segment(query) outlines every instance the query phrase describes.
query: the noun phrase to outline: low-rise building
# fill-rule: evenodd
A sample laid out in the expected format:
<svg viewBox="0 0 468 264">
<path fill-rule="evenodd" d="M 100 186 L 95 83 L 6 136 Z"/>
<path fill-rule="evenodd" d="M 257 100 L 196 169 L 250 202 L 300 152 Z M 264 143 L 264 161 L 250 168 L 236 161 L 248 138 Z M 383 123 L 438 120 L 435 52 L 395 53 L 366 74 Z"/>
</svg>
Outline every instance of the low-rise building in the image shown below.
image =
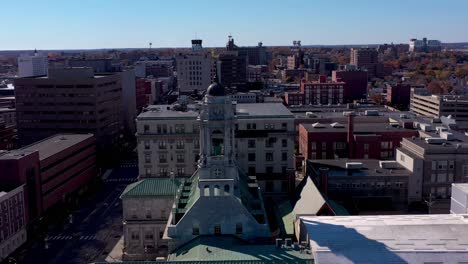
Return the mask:
<svg viewBox="0 0 468 264">
<path fill-rule="evenodd" d="M 303 102 L 299 104 L 306 105 L 312 104 L 315 105 L 329 105 L 344 104 L 344 98 L 343 96 L 345 83 L 341 81 L 328 81 L 326 76 L 320 76 L 318 81 L 313 81 L 309 82 L 305 80 L 301 80 L 300 94 L 303 94 Z M 300 98 L 297 93 L 293 93 L 295 99 L 289 99 L 289 93 L 284 94 L 287 102 L 295 103 Z"/>
<path fill-rule="evenodd" d="M 418 136 L 417 130 L 394 126 L 389 123 L 354 123 L 354 114 L 349 114 L 347 123 L 341 123 L 337 122 L 331 123 L 323 123 L 317 122 L 313 124 L 299 124 L 299 151 L 304 155 L 305 159 L 333 159 L 338 158 L 361 159 L 376 159 L 380 160 L 391 159 L 395 156 L 395 150 L 400 144 L 402 138 Z"/>
<path fill-rule="evenodd" d="M 395 161 L 363 160 L 337 159 L 329 160 L 307 160 L 306 175 L 312 179 L 321 192 L 331 199 L 342 202 L 349 207 L 354 207 L 355 213 L 366 211 L 384 211 L 401 209 L 405 209 L 408 204 L 408 187 L 409 179 L 412 175 L 411 171 L 400 165 Z"/>
<path fill-rule="evenodd" d="M 392 215 L 386 216 L 376 215 L 368 216 L 305 216 L 300 218 L 301 222 L 297 238 L 301 243 L 308 244 L 314 258 L 314 263 L 320 264 L 379 263 L 408 263 L 412 264 L 429 263 L 463 263 L 468 257 L 468 251 L 465 245 L 468 241 L 468 220 L 465 215 Z"/>
<path fill-rule="evenodd" d="M 124 243 L 123 260 L 142 260 L 155 259 L 156 257 L 167 256 L 168 252 L 167 242 L 162 239 L 174 201 L 177 190 L 181 184 L 181 180 L 168 178 L 147 178 L 128 185 L 121 195 L 123 210 L 123 225 Z"/>
<path fill-rule="evenodd" d="M 26 242 L 27 238 L 26 223 L 27 223 L 25 201 L 25 191 L 24 184 L 16 187 L 6 186 L 0 183 L 0 257 L 0 261 L 4 261 L 13 252 Z"/>
<path fill-rule="evenodd" d="M 450 213 L 453 214 L 468 214 L 468 185 L 467 183 L 463 184 L 458 183 L 454 183 L 453 185 L 452 183 L 451 204 Z"/>
<path fill-rule="evenodd" d="M 66 202 L 72 200 L 73 194 L 97 176 L 96 159 L 96 140 L 92 134 L 59 134 L 20 149 L 8 151 L 0 154 L 0 170 L 2 174 L 0 181 L 1 184 L 11 184 L 15 185 L 26 184 L 26 191 L 25 199 L 28 210 L 27 214 L 27 219 L 32 220 L 40 216 L 48 209 L 61 202 Z"/>
<path fill-rule="evenodd" d="M 410 182 L 409 199 L 414 201 L 431 200 L 435 202 L 429 209 L 430 212 L 439 212 L 448 213 L 450 205 L 449 205 L 452 183 L 461 183 L 468 182 L 468 141 L 466 136 L 460 133 L 453 131 L 443 131 L 441 128 L 437 135 L 435 128 L 431 129 L 429 124 L 423 124 L 421 125 L 425 131 L 431 130 L 434 132 L 426 132 L 425 138 L 413 137 L 403 139 L 396 153 L 396 160 L 404 167 L 413 172 Z M 414 189 L 410 188 L 414 185 Z"/>
</svg>

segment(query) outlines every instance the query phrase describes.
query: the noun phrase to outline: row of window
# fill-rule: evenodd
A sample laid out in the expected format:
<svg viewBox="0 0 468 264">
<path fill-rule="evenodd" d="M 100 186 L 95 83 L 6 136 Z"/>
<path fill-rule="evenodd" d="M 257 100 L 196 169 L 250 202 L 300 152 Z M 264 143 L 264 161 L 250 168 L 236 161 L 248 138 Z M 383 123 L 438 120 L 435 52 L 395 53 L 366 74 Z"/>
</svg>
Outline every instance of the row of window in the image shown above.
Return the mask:
<svg viewBox="0 0 468 264">
<path fill-rule="evenodd" d="M 274 154 L 272 152 L 269 152 L 265 153 L 265 160 L 268 161 L 273 161 L 274 159 Z M 256 160 L 256 153 L 248 153 L 248 161 L 251 162 L 255 162 Z M 287 161 L 288 159 L 288 153 L 286 152 L 282 152 L 281 159 L 283 161 Z"/>
<path fill-rule="evenodd" d="M 400 189 L 404 187 L 404 183 L 402 182 L 393 182 L 395 183 L 389 182 L 379 182 L 363 183 L 358 182 L 356 183 L 345 183 L 341 184 L 341 183 L 330 184 L 330 188 L 331 187 L 339 189 L 348 189 L 369 188 L 373 188 L 377 189 L 386 188 L 395 188 Z"/>
<path fill-rule="evenodd" d="M 235 227 L 235 234 L 239 235 L 243 234 L 243 228 L 242 223 L 237 223 Z M 221 225 L 215 225 L 213 228 L 213 234 L 216 235 L 221 235 L 222 233 Z M 192 235 L 199 235 L 200 233 L 200 229 L 198 225 L 194 225 L 192 228 Z"/>
<path fill-rule="evenodd" d="M 176 124 L 172 126 L 165 124 L 157 124 L 156 127 L 156 133 L 159 134 L 174 134 L 172 133 L 178 134 L 182 134 L 186 133 L 186 128 L 185 124 Z M 194 125 L 193 123 L 193 131 L 194 133 L 198 133 L 199 129 L 199 125 L 195 123 Z M 144 126 L 144 133 L 148 133 L 152 131 L 150 131 L 150 126 L 146 123 Z"/>
<path fill-rule="evenodd" d="M 159 170 L 159 176 L 162 177 L 167 177 L 171 175 L 172 174 L 174 174 L 181 177 L 185 176 L 185 168 L 183 167 L 177 167 L 175 172 L 171 169 L 170 173 L 169 174 L 169 169 L 165 167 L 160 167 Z M 145 171 L 146 176 L 149 177 L 152 175 L 152 169 L 150 168 L 146 168 Z"/>
<path fill-rule="evenodd" d="M 249 130 L 256 130 L 257 128 L 257 124 L 255 123 L 247 123 L 246 125 L 246 129 Z M 275 128 L 275 123 L 265 123 L 264 125 L 264 129 L 269 130 L 274 130 Z M 281 125 L 281 129 L 287 129 L 287 123 L 282 123 Z M 238 127 L 236 123 L 236 130 L 238 130 Z"/>
<path fill-rule="evenodd" d="M 270 138 L 266 140 L 265 141 L 265 146 L 270 148 L 273 147 L 275 142 L 276 142 L 276 138 Z M 256 141 L 255 139 L 252 139 L 248 140 L 248 148 L 256 148 Z M 281 144 L 282 142 L 282 147 L 285 148 L 288 146 L 287 139 L 282 139 Z"/>
</svg>

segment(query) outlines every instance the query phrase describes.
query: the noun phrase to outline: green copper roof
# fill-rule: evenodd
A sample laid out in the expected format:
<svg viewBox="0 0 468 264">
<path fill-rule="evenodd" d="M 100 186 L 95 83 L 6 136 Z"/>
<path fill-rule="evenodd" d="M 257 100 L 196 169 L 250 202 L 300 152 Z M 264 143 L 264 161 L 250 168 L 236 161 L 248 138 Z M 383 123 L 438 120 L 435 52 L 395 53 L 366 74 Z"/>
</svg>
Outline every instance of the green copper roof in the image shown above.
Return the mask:
<svg viewBox="0 0 468 264">
<path fill-rule="evenodd" d="M 159 196 L 174 196 L 182 181 L 178 179 L 160 178 L 147 178 L 131 184 L 127 186 L 123 193 L 122 192 L 121 198 L 136 197 Z"/>
</svg>

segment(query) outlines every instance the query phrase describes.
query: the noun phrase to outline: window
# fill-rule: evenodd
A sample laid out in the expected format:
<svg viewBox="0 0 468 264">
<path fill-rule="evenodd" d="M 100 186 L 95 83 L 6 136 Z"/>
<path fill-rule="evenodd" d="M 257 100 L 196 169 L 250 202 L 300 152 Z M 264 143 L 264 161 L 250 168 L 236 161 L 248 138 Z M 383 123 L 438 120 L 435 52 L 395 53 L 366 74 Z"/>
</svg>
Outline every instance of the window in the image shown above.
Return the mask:
<svg viewBox="0 0 468 264">
<path fill-rule="evenodd" d="M 164 153 L 160 153 L 159 156 L 159 162 L 162 163 L 167 163 L 167 155 Z"/>
<path fill-rule="evenodd" d="M 166 149 L 167 145 L 166 147 L 166 142 L 164 141 L 159 141 L 158 143 L 159 145 L 159 149 Z"/>
<path fill-rule="evenodd" d="M 248 161 L 253 162 L 257 159 L 256 158 L 255 153 L 248 153 Z"/>
<path fill-rule="evenodd" d="M 151 219 L 152 218 L 151 211 L 152 210 L 146 210 L 146 217 L 147 219 Z"/>
<path fill-rule="evenodd" d="M 162 132 L 162 128 L 161 124 L 157 124 L 157 134 L 161 134 Z"/>
<path fill-rule="evenodd" d="M 242 234 L 243 232 L 243 230 L 242 223 L 237 223 L 236 226 L 236 234 Z"/>
<path fill-rule="evenodd" d="M 144 133 L 149 133 L 150 129 L 149 125 L 144 125 Z"/>
<path fill-rule="evenodd" d="M 255 130 L 256 128 L 256 123 L 248 123 L 247 126 L 247 130 Z"/>
<path fill-rule="evenodd" d="M 287 129 L 287 123 L 282 123 L 282 129 Z"/>
<path fill-rule="evenodd" d="M 149 154 L 145 154 L 145 163 L 150 163 L 151 161 L 151 155 Z"/>
<path fill-rule="evenodd" d="M 312 150 L 316 150 L 317 148 L 317 143 L 316 142 L 312 142 L 311 144 L 311 148 Z"/>
<path fill-rule="evenodd" d="M 176 156 L 178 164 L 179 163 L 183 163 L 185 159 L 184 154 L 177 154 Z"/>
<path fill-rule="evenodd" d="M 176 124 L 175 127 L 175 133 L 185 133 L 185 125 L 183 124 Z"/>
<path fill-rule="evenodd" d="M 184 144 L 185 146 L 184 142 L 185 143 L 183 140 L 180 140 L 176 142 L 176 148 L 179 149 L 184 149 Z"/>
<path fill-rule="evenodd" d="M 362 146 L 364 147 L 364 151 L 367 151 L 365 152 L 369 151 L 369 145 L 370 144 L 366 143 Z"/>
<path fill-rule="evenodd" d="M 390 141 L 382 141 L 381 144 L 381 149 L 391 149 L 392 147 L 392 142 Z"/>
<path fill-rule="evenodd" d="M 192 228 L 192 235 L 198 235 L 200 234 L 199 227 L 198 225 L 194 225 Z"/>
<path fill-rule="evenodd" d="M 287 156 L 288 153 L 287 152 L 283 152 L 282 155 L 282 161 L 287 161 L 288 157 L 287 158 L 288 154 Z"/>
<path fill-rule="evenodd" d="M 134 240 L 139 240 L 139 233 L 134 231 L 131 233 L 131 239 Z"/>
<path fill-rule="evenodd" d="M 463 172 L 463 177 L 468 177 L 468 165 L 463 165 L 462 174 Z"/>
<path fill-rule="evenodd" d="M 205 185 L 204 188 L 203 192 L 204 196 L 210 196 L 210 186 L 209 185 Z"/>
<path fill-rule="evenodd" d="M 437 168 L 440 170 L 446 170 L 447 168 L 447 162 L 446 160 L 444 161 L 438 161 L 437 164 Z"/>
<path fill-rule="evenodd" d="M 274 124 L 272 123 L 266 123 L 265 122 L 264 127 L 266 130 L 270 129 L 274 129 Z"/>
<path fill-rule="evenodd" d="M 400 156 L 400 161 L 405 162 L 405 157 L 402 153 Z"/>
<path fill-rule="evenodd" d="M 154 237 L 152 232 L 146 232 L 145 235 L 145 240 L 153 240 Z"/>
<path fill-rule="evenodd" d="M 454 160 L 450 160 L 448 164 L 448 168 L 451 170 L 453 170 L 455 167 L 455 161 Z"/>
<path fill-rule="evenodd" d="M 256 140 L 248 140 L 248 148 L 255 148 L 256 146 Z"/>
<path fill-rule="evenodd" d="M 146 168 L 146 176 L 151 176 L 151 168 Z"/>
<path fill-rule="evenodd" d="M 166 177 L 168 176 L 168 172 L 167 168 L 165 168 L 161 167 L 160 170 L 160 177 Z"/>
<path fill-rule="evenodd" d="M 230 186 L 226 184 L 224 187 L 225 196 L 226 195 L 228 195 L 230 191 Z"/>
<path fill-rule="evenodd" d="M 282 146 L 283 148 L 287 147 L 288 143 L 287 144 L 287 139 L 282 139 Z"/>
<path fill-rule="evenodd" d="M 148 141 L 144 141 L 144 148 L 147 150 L 151 149 L 150 148 L 150 142 Z"/>
<path fill-rule="evenodd" d="M 183 167 L 178 167 L 177 170 L 177 176 L 184 176 L 185 174 L 185 168 Z"/>
<path fill-rule="evenodd" d="M 443 183 L 447 181 L 447 174 L 445 173 L 441 173 L 437 174 L 437 182 L 439 183 Z"/>
<path fill-rule="evenodd" d="M 251 166 L 252 167 L 248 167 L 248 174 L 252 176 L 256 174 L 256 168 Z"/>
<path fill-rule="evenodd" d="M 272 181 L 266 181 L 265 190 L 267 192 L 273 192 L 274 188 L 274 182 Z"/>
<path fill-rule="evenodd" d="M 220 196 L 220 187 L 217 185 L 215 185 L 214 188 L 214 196 Z"/>
<path fill-rule="evenodd" d="M 214 235 L 221 235 L 221 226 L 219 225 L 215 225 L 214 228 Z"/>
<path fill-rule="evenodd" d="M 265 161 L 273 161 L 273 153 L 266 153 L 265 159 L 267 160 Z"/>
</svg>

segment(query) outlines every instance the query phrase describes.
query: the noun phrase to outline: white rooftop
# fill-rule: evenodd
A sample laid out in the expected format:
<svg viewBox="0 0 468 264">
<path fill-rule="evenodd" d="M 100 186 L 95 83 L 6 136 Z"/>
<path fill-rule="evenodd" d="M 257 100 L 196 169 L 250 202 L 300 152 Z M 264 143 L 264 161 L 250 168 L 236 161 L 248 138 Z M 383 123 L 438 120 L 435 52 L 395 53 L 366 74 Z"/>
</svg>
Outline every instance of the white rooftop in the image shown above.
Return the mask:
<svg viewBox="0 0 468 264">
<path fill-rule="evenodd" d="M 468 215 L 393 215 L 389 216 L 314 216 L 300 217 L 309 239 L 316 264 L 384 263 L 468 263 Z"/>
</svg>

